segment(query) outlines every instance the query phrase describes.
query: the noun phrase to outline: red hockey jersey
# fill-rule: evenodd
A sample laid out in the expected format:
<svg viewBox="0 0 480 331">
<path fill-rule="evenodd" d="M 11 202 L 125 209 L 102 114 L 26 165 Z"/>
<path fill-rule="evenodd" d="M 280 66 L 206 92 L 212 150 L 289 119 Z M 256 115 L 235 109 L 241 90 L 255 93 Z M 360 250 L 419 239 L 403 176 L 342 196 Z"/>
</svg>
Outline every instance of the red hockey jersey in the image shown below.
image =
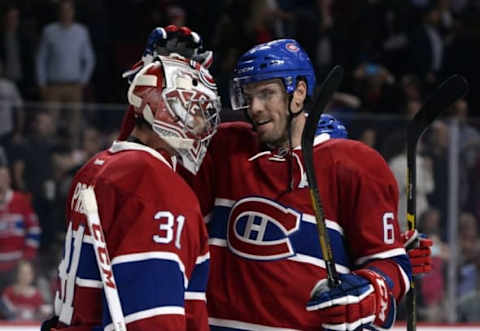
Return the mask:
<svg viewBox="0 0 480 331">
<path fill-rule="evenodd" d="M 10 190 L 7 191 L 4 204 L 0 205 L 0 271 L 8 271 L 14 269 L 20 259 L 26 259 L 30 260 L 35 257 L 38 249 L 41 232 L 38 222 L 38 218 L 33 210 L 29 197 L 21 193 Z"/>
<path fill-rule="evenodd" d="M 292 157 L 261 149 L 249 124 L 233 122 L 222 124 L 214 137 L 208 154 L 197 176 L 189 179 L 200 200 L 208 224 L 211 259 L 211 270 L 207 292 L 210 325 L 212 329 L 233 330 L 287 329 L 318 330 L 323 322 L 317 313 L 305 310 L 311 290 L 319 280 L 326 277 L 325 266 L 322 256 L 300 147 L 295 149 Z M 384 275 L 397 299 L 409 289 L 410 265 L 401 242 L 396 218 L 398 195 L 395 179 L 379 154 L 362 143 L 345 139 L 328 139 L 329 135 L 321 135 L 315 139 L 314 153 L 316 173 L 325 213 L 327 228 L 338 273 L 346 273 L 368 265 Z M 290 190 L 290 178 L 293 185 Z"/>
<path fill-rule="evenodd" d="M 167 161 L 167 156 L 141 144 L 123 141 L 114 143 L 111 148 L 96 155 L 77 173 L 72 183 L 67 202 L 67 213 L 68 231 L 66 237 L 64 260 L 60 263 L 59 270 L 60 287 L 56 294 L 55 312 L 59 319 L 59 330 L 70 326 L 85 327 L 77 330 L 114 329 L 102 289 L 102 285 L 85 216 L 80 211 L 79 194 L 82 188 L 93 185 L 97 198 L 99 213 L 128 330 L 208 330 L 205 293 L 209 264 L 208 237 L 197 199 L 192 191 L 182 178 L 175 173 L 175 162 Z"/>
<path fill-rule="evenodd" d="M 2 294 L 2 299 L 8 310 L 14 314 L 13 320 L 18 321 L 31 321 L 38 320 L 41 315 L 41 308 L 44 303 L 44 301 L 40 291 L 33 287 L 31 293 L 25 294 L 17 293 L 14 286 L 8 286 Z"/>
</svg>

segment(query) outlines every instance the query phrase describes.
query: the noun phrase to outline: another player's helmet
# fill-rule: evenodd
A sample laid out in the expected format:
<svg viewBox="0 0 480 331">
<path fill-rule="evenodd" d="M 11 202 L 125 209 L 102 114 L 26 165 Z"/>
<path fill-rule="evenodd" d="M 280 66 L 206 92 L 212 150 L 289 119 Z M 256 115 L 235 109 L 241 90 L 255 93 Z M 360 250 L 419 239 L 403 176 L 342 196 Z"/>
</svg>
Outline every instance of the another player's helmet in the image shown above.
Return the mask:
<svg viewBox="0 0 480 331">
<path fill-rule="evenodd" d="M 176 58 L 160 56 L 155 61 L 142 68 L 134 78 L 128 90 L 128 100 L 136 116 L 142 116 L 144 120 L 152 125 L 153 131 L 161 137 L 167 144 L 173 148 L 180 157 L 180 161 L 186 169 L 195 174 L 198 170 L 204 157 L 211 138 L 216 131 L 219 121 L 219 113 L 221 106 L 215 83 L 208 70 L 195 61 L 188 61 L 183 58 Z"/>
<path fill-rule="evenodd" d="M 248 51 L 241 56 L 234 71 L 230 94 L 232 110 L 236 110 L 248 108 L 248 102 L 243 93 L 243 86 L 246 84 L 278 78 L 282 80 L 288 94 L 292 94 L 295 89 L 299 78 L 302 77 L 306 80 L 307 86 L 307 95 L 311 97 L 313 96 L 316 81 L 313 66 L 307 54 L 295 40 L 291 39 L 281 39 L 258 45 Z"/>
<path fill-rule="evenodd" d="M 322 114 L 317 126 L 316 135 L 319 135 L 323 133 L 328 133 L 331 138 L 347 138 L 348 134 L 346 127 L 337 119 L 331 115 L 327 114 Z"/>
</svg>

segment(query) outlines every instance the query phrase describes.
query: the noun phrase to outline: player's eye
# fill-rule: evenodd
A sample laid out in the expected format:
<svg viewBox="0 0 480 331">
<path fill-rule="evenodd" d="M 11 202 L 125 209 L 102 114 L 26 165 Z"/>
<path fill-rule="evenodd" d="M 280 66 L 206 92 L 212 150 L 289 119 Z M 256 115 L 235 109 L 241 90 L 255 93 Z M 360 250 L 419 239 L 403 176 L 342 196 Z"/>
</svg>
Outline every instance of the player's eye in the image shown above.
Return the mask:
<svg viewBox="0 0 480 331">
<path fill-rule="evenodd" d="M 275 93 L 275 91 L 268 89 L 267 88 L 264 92 L 264 96 L 268 98 L 272 97 Z"/>
<path fill-rule="evenodd" d="M 277 94 L 277 91 L 268 88 L 263 90 L 259 93 L 259 97 L 264 101 L 268 101 L 269 100 Z"/>
</svg>

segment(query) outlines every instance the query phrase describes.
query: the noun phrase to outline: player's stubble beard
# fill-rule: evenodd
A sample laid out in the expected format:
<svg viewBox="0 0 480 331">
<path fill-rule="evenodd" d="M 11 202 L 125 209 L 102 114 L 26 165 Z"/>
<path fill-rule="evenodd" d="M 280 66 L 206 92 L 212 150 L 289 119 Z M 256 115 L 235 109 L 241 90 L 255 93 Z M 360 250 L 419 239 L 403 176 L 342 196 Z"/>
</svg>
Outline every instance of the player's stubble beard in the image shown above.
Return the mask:
<svg viewBox="0 0 480 331">
<path fill-rule="evenodd" d="M 269 149 L 285 148 L 289 148 L 288 131 L 288 115 L 286 114 L 280 121 L 279 119 L 278 128 L 273 128 L 271 133 L 260 136 L 260 141 L 269 147 Z"/>
</svg>

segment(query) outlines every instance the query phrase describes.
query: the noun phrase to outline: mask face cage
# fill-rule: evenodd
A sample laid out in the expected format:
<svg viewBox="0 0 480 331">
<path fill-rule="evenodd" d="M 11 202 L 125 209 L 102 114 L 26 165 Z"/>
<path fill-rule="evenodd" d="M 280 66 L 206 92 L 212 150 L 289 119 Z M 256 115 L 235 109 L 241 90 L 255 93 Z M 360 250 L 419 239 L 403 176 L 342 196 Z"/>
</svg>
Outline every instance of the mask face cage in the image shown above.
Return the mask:
<svg viewBox="0 0 480 331">
<path fill-rule="evenodd" d="M 221 109 L 220 99 L 216 92 L 216 87 L 210 77 L 206 77 L 200 71 L 180 66 L 174 63 L 170 66 L 163 61 L 166 80 L 166 86 L 160 95 L 165 111 L 156 113 L 152 126 L 155 132 L 173 148 L 181 158 L 181 162 L 185 168 L 195 174 L 200 166 L 211 139 L 215 133 L 220 122 L 219 113 Z M 166 112 L 169 120 L 165 120 Z"/>
<path fill-rule="evenodd" d="M 185 138 L 201 141 L 208 140 L 213 136 L 220 121 L 219 112 L 221 105 L 218 97 L 212 98 L 200 91 L 177 88 L 171 88 L 163 90 L 162 97 L 167 110 L 173 118 L 175 123 L 180 129 L 179 133 Z"/>
</svg>

